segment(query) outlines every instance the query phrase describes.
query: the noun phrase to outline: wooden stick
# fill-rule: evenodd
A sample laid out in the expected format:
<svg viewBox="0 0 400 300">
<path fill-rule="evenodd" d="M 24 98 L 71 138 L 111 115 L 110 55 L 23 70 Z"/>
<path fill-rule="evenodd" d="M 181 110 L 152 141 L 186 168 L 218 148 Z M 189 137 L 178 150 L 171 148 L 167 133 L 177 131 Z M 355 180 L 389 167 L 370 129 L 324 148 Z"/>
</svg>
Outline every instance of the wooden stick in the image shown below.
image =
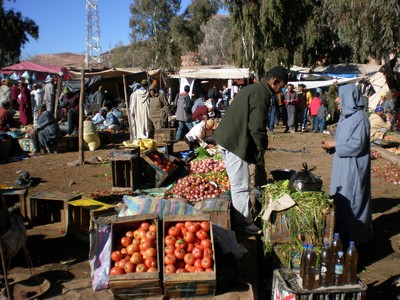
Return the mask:
<svg viewBox="0 0 400 300">
<path fill-rule="evenodd" d="M 127 91 L 125 75 L 123 75 L 123 79 L 124 95 L 126 108 L 126 112 L 128 121 L 128 125 L 129 129 L 130 138 L 133 139 L 131 123 L 130 113 L 129 111 L 128 100 Z"/>
<path fill-rule="evenodd" d="M 79 110 L 79 159 L 79 165 L 83 165 L 84 163 L 84 150 L 83 131 L 83 124 L 84 106 L 85 90 L 84 92 L 85 84 L 85 72 L 83 68 L 81 71 L 81 84 L 80 89 Z"/>
<path fill-rule="evenodd" d="M 61 89 L 62 77 L 60 76 L 59 78 L 58 76 L 57 85 L 55 98 L 54 109 L 54 118 L 57 120 L 58 115 L 57 115 L 59 99 L 61 93 Z"/>
</svg>

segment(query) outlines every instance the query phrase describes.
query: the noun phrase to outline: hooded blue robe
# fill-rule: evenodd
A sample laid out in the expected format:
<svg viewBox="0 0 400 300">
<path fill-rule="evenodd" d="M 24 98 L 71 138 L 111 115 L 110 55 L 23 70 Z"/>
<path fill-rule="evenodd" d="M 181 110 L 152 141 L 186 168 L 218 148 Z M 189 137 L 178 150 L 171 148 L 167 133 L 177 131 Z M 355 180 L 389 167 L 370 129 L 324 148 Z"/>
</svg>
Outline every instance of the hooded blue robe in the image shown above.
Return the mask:
<svg viewBox="0 0 400 300">
<path fill-rule="evenodd" d="M 372 239 L 372 216 L 370 200 L 371 196 L 370 161 L 370 123 L 363 111 L 364 105 L 360 93 L 355 84 L 347 84 L 339 88 L 339 96 L 342 108 L 342 114 L 339 120 L 335 138 L 336 143 L 332 166 L 332 171 L 330 185 L 330 195 L 334 200 L 336 208 L 336 230 L 340 233 L 342 240 L 346 243 L 353 241 L 360 243 L 366 242 Z"/>
</svg>

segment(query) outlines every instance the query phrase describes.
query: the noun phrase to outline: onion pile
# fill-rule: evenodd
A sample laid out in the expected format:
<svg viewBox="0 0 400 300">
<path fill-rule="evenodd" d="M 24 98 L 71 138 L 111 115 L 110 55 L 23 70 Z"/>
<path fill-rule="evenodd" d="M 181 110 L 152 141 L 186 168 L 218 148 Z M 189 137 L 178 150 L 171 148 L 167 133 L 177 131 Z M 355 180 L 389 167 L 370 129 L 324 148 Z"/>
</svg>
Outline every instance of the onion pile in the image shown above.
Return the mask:
<svg viewBox="0 0 400 300">
<path fill-rule="evenodd" d="M 371 149 L 371 157 L 375 159 L 381 158 L 381 154 L 377 151 Z"/>
<path fill-rule="evenodd" d="M 166 194 L 166 198 L 178 197 L 182 197 L 187 199 L 190 201 L 199 201 L 208 198 L 215 198 L 229 190 L 229 182 L 226 176 L 225 180 L 228 184 L 221 184 L 217 183 L 218 181 L 222 183 L 222 179 L 214 181 L 198 175 L 193 174 L 177 180 L 173 188 L 169 190 Z"/>
<path fill-rule="evenodd" d="M 191 161 L 190 164 L 190 172 L 193 173 L 198 174 L 212 172 L 217 172 L 224 171 L 226 168 L 224 162 L 219 160 L 215 160 L 211 158 L 195 161 Z"/>
<path fill-rule="evenodd" d="M 372 168 L 372 173 L 376 173 L 379 177 L 384 179 L 387 182 L 395 184 L 395 185 L 400 184 L 400 164 L 394 163 L 389 163 L 382 166 L 376 167 Z"/>
</svg>

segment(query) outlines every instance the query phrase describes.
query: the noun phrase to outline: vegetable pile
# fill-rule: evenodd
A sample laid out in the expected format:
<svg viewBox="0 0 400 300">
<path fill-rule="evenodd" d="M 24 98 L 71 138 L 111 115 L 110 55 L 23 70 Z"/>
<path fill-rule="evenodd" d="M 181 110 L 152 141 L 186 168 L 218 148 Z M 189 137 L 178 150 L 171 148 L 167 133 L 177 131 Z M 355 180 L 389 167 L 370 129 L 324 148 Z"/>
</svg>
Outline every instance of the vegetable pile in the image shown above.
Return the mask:
<svg viewBox="0 0 400 300">
<path fill-rule="evenodd" d="M 382 166 L 381 164 L 379 167 L 373 167 L 371 171 L 371 172 L 376 174 L 381 178 L 382 178 L 387 182 L 395 184 L 395 185 L 400 184 L 400 164 L 394 163 L 386 163 Z"/>
<path fill-rule="evenodd" d="M 202 200 L 206 198 L 215 198 L 229 190 L 230 186 L 228 178 L 225 172 L 208 172 L 210 173 L 196 174 L 192 174 L 178 180 L 171 189 L 166 192 L 166 198 L 178 197 L 182 197 L 187 199 L 190 201 L 198 201 Z"/>
<path fill-rule="evenodd" d="M 289 235 L 289 243 L 275 245 L 275 249 L 283 264 L 289 265 L 292 250 L 296 250 L 301 252 L 303 242 L 311 243 L 315 245 L 322 244 L 328 225 L 326 223 L 327 215 L 333 211 L 333 201 L 329 199 L 328 195 L 323 192 L 309 191 L 301 191 L 287 189 L 289 181 L 285 180 L 266 185 L 263 194 L 263 205 L 261 215 L 263 214 L 270 202 L 275 201 L 282 197 L 284 194 L 288 194 L 296 203 L 296 205 L 284 211 L 275 213 L 283 215 L 288 224 Z M 273 249 L 274 243 L 271 238 L 274 231 L 273 214 L 269 220 L 263 223 L 263 230 L 265 234 L 263 238 L 265 254 Z"/>
<path fill-rule="evenodd" d="M 223 161 L 219 160 L 215 160 L 211 158 L 207 158 L 205 159 L 193 161 L 190 162 L 190 173 L 194 173 L 198 174 L 201 173 L 216 172 L 220 172 L 226 170 L 225 165 Z"/>
<path fill-rule="evenodd" d="M 178 222 L 173 224 L 166 229 L 164 241 L 164 273 L 183 273 L 206 272 L 210 272 L 214 271 L 214 254 L 212 248 L 212 242 L 210 234 L 210 223 L 206 221 L 197 222 L 193 221 L 188 221 L 184 222 Z"/>
<path fill-rule="evenodd" d="M 116 246 L 116 250 L 111 253 L 111 260 L 115 263 L 110 270 L 110 275 L 122 275 L 130 273 L 157 272 L 157 226 L 148 222 L 142 222 L 138 228 L 127 231 L 124 236 L 120 237 L 120 243 Z"/>
</svg>

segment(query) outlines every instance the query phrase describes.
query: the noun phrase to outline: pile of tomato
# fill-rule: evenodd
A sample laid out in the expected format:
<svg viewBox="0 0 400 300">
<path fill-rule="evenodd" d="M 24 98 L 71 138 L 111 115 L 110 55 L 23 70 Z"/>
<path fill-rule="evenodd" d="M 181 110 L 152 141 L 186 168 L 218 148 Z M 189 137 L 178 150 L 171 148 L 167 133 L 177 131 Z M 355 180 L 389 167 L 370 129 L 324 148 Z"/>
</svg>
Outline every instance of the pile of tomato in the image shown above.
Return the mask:
<svg viewBox="0 0 400 300">
<path fill-rule="evenodd" d="M 195 221 L 187 221 L 185 222 L 177 222 L 165 229 L 164 248 L 164 273 L 177 273 L 210 272 L 214 271 L 214 266 L 212 244 L 210 233 L 210 222 L 206 221 L 197 222 Z"/>
<path fill-rule="evenodd" d="M 163 155 L 158 152 L 151 152 L 146 155 L 153 161 L 153 163 L 156 165 L 165 172 L 167 173 L 175 169 L 176 168 L 174 164 L 163 156 Z"/>
<path fill-rule="evenodd" d="M 124 235 L 119 238 L 119 242 L 116 246 L 116 250 L 112 251 L 111 258 L 114 264 L 110 271 L 110 275 L 121 275 L 129 273 L 158 272 L 157 259 L 157 226 L 148 222 L 142 222 L 137 228 L 126 231 Z"/>
</svg>

